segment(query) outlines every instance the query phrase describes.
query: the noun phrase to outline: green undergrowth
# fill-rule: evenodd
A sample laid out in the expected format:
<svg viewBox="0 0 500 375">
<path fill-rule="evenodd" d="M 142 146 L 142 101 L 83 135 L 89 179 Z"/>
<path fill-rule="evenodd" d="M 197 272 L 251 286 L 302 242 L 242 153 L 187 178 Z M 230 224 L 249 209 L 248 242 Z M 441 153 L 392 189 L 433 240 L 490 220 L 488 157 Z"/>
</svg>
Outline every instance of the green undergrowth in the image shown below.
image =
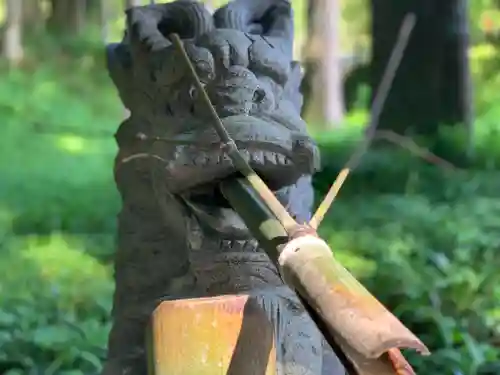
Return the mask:
<svg viewBox="0 0 500 375">
<path fill-rule="evenodd" d="M 93 374 L 99 371 L 104 357 L 112 291 L 111 262 L 119 201 L 112 179 L 112 160 L 116 150 L 112 136 L 123 114 L 114 90 L 99 64 L 99 57 L 77 56 L 52 44 L 58 55 L 57 64 L 40 64 L 34 59 L 21 70 L 1 71 L 0 113 L 3 123 L 0 147 L 0 274 L 0 342 L 0 374 Z M 500 316 L 499 236 L 500 218 L 500 176 L 495 167 L 500 161 L 498 140 L 491 112 L 477 121 L 475 156 L 464 163 L 462 137 L 445 129 L 440 147 L 421 141 L 466 169 L 453 171 L 419 160 L 404 150 L 377 147 L 366 155 L 363 162 L 346 183 L 321 229 L 338 258 L 430 346 L 434 354 L 426 359 L 409 354 L 420 374 L 498 374 L 499 352 L 493 344 L 499 342 Z M 317 197 L 321 197 L 360 139 L 360 127 L 350 126 L 346 130 L 316 135 L 322 149 L 324 168 L 315 178 Z"/>
</svg>

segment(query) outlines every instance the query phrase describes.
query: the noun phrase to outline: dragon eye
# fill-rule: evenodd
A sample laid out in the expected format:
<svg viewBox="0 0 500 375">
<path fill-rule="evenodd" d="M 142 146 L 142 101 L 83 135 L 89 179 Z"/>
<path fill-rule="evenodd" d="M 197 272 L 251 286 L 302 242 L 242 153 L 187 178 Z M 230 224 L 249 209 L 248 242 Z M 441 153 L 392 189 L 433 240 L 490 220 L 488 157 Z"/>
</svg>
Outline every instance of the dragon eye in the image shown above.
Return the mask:
<svg viewBox="0 0 500 375">
<path fill-rule="evenodd" d="M 195 86 L 191 86 L 188 92 L 188 93 L 190 97 L 190 98 L 195 99 L 197 95 L 197 90 Z"/>
<path fill-rule="evenodd" d="M 254 93 L 253 96 L 253 101 L 257 103 L 259 103 L 263 102 L 266 96 L 266 94 L 264 90 L 260 88 L 257 88 Z"/>
</svg>

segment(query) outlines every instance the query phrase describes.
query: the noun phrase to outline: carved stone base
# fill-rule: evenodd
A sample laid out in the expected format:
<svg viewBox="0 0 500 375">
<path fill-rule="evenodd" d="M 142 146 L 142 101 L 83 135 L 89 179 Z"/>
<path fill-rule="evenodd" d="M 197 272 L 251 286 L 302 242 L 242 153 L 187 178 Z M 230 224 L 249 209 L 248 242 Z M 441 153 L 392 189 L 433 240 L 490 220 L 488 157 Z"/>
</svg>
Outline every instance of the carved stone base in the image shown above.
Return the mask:
<svg viewBox="0 0 500 375">
<path fill-rule="evenodd" d="M 149 331 L 149 375 L 155 375 L 275 375 L 277 369 L 274 330 L 263 308 L 247 295 L 229 295 L 219 297 L 165 301 L 154 311 Z"/>
</svg>

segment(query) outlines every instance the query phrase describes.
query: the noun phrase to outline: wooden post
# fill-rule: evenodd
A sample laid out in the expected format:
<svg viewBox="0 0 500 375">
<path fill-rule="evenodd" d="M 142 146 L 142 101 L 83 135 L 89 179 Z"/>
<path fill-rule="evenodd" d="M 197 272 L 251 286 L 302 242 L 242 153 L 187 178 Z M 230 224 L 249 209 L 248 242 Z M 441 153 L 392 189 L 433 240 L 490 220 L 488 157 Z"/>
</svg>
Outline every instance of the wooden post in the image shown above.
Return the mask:
<svg viewBox="0 0 500 375">
<path fill-rule="evenodd" d="M 226 296 L 165 301 L 160 304 L 153 314 L 148 335 L 149 375 L 276 375 L 276 356 L 274 330 L 264 311 L 248 295 L 228 295 Z"/>
</svg>

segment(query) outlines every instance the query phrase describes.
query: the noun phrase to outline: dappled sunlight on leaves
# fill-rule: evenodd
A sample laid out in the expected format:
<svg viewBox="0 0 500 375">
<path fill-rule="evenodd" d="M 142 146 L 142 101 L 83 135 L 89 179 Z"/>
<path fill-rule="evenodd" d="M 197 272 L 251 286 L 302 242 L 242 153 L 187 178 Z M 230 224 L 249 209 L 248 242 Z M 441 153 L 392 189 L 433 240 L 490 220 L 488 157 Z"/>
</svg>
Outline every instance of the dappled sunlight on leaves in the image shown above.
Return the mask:
<svg viewBox="0 0 500 375">
<path fill-rule="evenodd" d="M 373 277 L 376 271 L 376 263 L 372 260 L 366 258 L 358 254 L 351 240 L 354 233 L 347 231 L 335 231 L 333 232 L 326 230 L 323 236 L 330 245 L 335 256 L 341 264 L 357 277 L 366 278 Z"/>
<path fill-rule="evenodd" d="M 86 139 L 82 137 L 71 135 L 62 135 L 57 138 L 57 145 L 62 149 L 71 153 L 80 153 L 88 150 L 88 147 L 86 147 Z"/>
<path fill-rule="evenodd" d="M 55 235 L 43 238 L 31 237 L 13 239 L 0 248 L 2 259 L 0 263 L 0 271 L 3 276 L 0 282 L 0 360 L 6 359 L 22 368 L 34 368 L 47 365 L 43 373 L 59 373 L 61 369 L 76 366 L 83 371 L 99 371 L 103 357 L 109 326 L 108 319 L 112 290 L 111 273 L 109 267 L 104 266 L 87 254 L 83 246 L 76 239 Z"/>
<path fill-rule="evenodd" d="M 1 251 L 5 260 L 1 265 L 3 277 L 1 282 L 2 288 L 1 298 L 5 300 L 22 297 L 36 300 L 37 296 L 54 298 L 54 304 L 71 313 L 77 313 L 79 309 L 88 309 L 87 302 L 92 305 L 99 303 L 101 307 L 108 306 L 112 288 L 111 277 L 111 270 L 90 256 L 78 238 L 66 237 L 54 234 L 46 237 L 29 236 L 16 238 L 9 243 L 8 249 Z M 31 287 L 37 285 L 36 290 Z"/>
</svg>

